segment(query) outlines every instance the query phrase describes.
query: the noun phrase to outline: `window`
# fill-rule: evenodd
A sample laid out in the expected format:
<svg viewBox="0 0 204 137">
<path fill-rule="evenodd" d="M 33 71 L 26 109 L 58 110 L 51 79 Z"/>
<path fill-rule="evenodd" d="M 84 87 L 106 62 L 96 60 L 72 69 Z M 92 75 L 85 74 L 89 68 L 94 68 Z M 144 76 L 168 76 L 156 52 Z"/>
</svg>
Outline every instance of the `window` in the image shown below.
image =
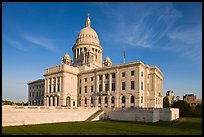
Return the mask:
<svg viewBox="0 0 204 137">
<path fill-rule="evenodd" d="M 125 72 L 122 72 L 122 77 L 125 77 Z"/>
<path fill-rule="evenodd" d="M 87 104 L 87 98 L 85 98 L 85 104 Z"/>
<path fill-rule="evenodd" d="M 102 75 L 99 75 L 99 80 L 102 80 Z"/>
<path fill-rule="evenodd" d="M 93 77 L 91 77 L 91 81 L 93 81 Z"/>
<path fill-rule="evenodd" d="M 132 94 L 131 99 L 131 103 L 134 103 L 134 96 Z"/>
<path fill-rule="evenodd" d="M 134 81 L 131 81 L 131 89 L 134 89 Z"/>
<path fill-rule="evenodd" d="M 29 97 L 31 97 L 31 93 L 30 91 Z"/>
<path fill-rule="evenodd" d="M 49 87 L 49 91 L 51 94 L 51 84 Z"/>
<path fill-rule="evenodd" d="M 125 82 L 122 82 L 122 90 L 125 90 Z"/>
<path fill-rule="evenodd" d="M 87 82 L 87 78 L 85 78 L 85 82 Z"/>
<path fill-rule="evenodd" d="M 91 92 L 93 92 L 93 84 L 91 87 Z"/>
<path fill-rule="evenodd" d="M 101 104 L 101 97 L 99 97 L 98 100 L 98 104 Z"/>
<path fill-rule="evenodd" d="M 105 104 L 109 103 L 108 102 L 108 98 L 106 96 L 105 98 Z"/>
<path fill-rule="evenodd" d="M 39 85 L 39 88 L 41 88 L 41 85 Z"/>
<path fill-rule="evenodd" d="M 53 91 L 55 92 L 56 88 L 55 89 L 55 84 L 53 87 Z"/>
<path fill-rule="evenodd" d="M 99 87 L 99 91 L 102 91 L 102 84 L 100 84 Z"/>
<path fill-rule="evenodd" d="M 143 103 L 143 96 L 141 96 L 141 103 Z"/>
<path fill-rule="evenodd" d="M 141 82 L 141 90 L 143 90 L 143 82 Z"/>
<path fill-rule="evenodd" d="M 93 98 L 91 96 L 91 104 L 93 104 Z"/>
<path fill-rule="evenodd" d="M 141 77 L 143 77 L 143 72 L 141 72 Z"/>
<path fill-rule="evenodd" d="M 105 91 L 108 91 L 109 89 L 109 84 L 105 84 Z"/>
<path fill-rule="evenodd" d="M 60 92 L 60 86 L 58 82 L 58 92 Z"/>
<path fill-rule="evenodd" d="M 34 97 L 34 91 L 32 94 L 32 97 Z"/>
<path fill-rule="evenodd" d="M 123 96 L 122 99 L 122 103 L 125 103 L 125 96 Z"/>
<path fill-rule="evenodd" d="M 73 106 L 75 106 L 75 101 L 73 101 Z"/>
<path fill-rule="evenodd" d="M 36 95 L 38 98 L 38 92 L 35 93 L 37 93 Z"/>
<path fill-rule="evenodd" d="M 37 88 L 39 87 L 37 86 L 36 86 Z"/>
<path fill-rule="evenodd" d="M 80 82 L 81 84 L 81 80 L 80 78 Z"/>
<path fill-rule="evenodd" d="M 112 83 L 112 91 L 115 91 L 115 83 Z"/>
<path fill-rule="evenodd" d="M 87 86 L 85 86 L 85 93 L 87 93 Z"/>
<path fill-rule="evenodd" d="M 114 97 L 111 98 L 111 103 L 114 103 Z"/>
<path fill-rule="evenodd" d="M 112 73 L 112 78 L 115 78 L 115 73 Z"/>
<path fill-rule="evenodd" d="M 106 74 L 105 77 L 107 79 L 109 79 L 109 74 Z"/>
<path fill-rule="evenodd" d="M 80 89 L 79 93 L 81 94 L 81 86 Z"/>
<path fill-rule="evenodd" d="M 134 76 L 134 71 L 131 71 L 131 76 Z"/>
<path fill-rule="evenodd" d="M 34 85 L 33 88 L 34 90 Z"/>
</svg>

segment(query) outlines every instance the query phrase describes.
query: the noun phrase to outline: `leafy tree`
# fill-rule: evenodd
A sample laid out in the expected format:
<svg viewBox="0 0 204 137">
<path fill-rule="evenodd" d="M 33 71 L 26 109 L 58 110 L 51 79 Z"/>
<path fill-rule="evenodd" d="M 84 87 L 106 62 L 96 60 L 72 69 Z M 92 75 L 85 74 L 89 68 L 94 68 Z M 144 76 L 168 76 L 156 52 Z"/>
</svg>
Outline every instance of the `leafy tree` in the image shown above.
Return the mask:
<svg viewBox="0 0 204 137">
<path fill-rule="evenodd" d="M 191 112 L 191 107 L 190 106 L 187 102 L 183 100 L 179 100 L 179 101 L 173 103 L 171 107 L 174 108 L 179 108 L 179 114 L 181 117 L 190 116 Z"/>
<path fill-rule="evenodd" d="M 169 101 L 168 97 L 164 97 L 163 100 L 163 108 L 167 108 L 170 107 L 169 102 Z"/>
<path fill-rule="evenodd" d="M 5 105 L 13 105 L 14 103 L 15 102 L 5 100 L 3 103 Z"/>
</svg>

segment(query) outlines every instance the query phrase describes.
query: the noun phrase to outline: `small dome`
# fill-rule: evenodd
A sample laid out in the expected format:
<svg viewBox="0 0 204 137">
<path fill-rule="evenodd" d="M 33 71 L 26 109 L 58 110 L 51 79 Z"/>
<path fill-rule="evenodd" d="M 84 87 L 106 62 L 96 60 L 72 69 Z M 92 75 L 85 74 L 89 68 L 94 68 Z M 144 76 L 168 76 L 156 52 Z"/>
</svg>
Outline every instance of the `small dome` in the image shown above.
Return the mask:
<svg viewBox="0 0 204 137">
<path fill-rule="evenodd" d="M 106 61 L 111 62 L 110 58 L 107 56 L 104 61 Z"/>
<path fill-rule="evenodd" d="M 69 55 L 68 54 L 67 52 L 63 57 L 63 59 L 71 59 Z"/>
</svg>

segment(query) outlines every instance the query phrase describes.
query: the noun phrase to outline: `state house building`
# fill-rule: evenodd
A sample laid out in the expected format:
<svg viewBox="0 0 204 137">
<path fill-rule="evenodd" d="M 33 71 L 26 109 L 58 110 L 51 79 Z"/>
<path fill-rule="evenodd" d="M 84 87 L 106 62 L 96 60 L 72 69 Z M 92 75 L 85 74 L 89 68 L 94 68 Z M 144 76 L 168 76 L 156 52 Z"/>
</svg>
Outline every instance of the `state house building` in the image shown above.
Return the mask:
<svg viewBox="0 0 204 137">
<path fill-rule="evenodd" d="M 107 57 L 102 61 L 103 49 L 96 32 L 91 26 L 91 22 L 88 16 L 86 20 L 86 25 L 79 33 L 75 43 L 72 48 L 73 54 L 73 59 L 67 54 L 64 55 L 60 65 L 55 66 L 45 69 L 44 74 L 44 79 L 33 81 L 28 83 L 28 99 L 29 105 L 57 106 L 78 107 L 90 107 L 113 108 L 127 108 L 131 107 L 150 108 L 163 108 L 162 87 L 163 73 L 155 66 L 150 66 L 140 61 L 128 63 L 126 64 L 112 65 L 111 59 Z M 44 83 L 42 85 L 44 92 L 40 91 L 40 95 L 38 85 Z"/>
</svg>

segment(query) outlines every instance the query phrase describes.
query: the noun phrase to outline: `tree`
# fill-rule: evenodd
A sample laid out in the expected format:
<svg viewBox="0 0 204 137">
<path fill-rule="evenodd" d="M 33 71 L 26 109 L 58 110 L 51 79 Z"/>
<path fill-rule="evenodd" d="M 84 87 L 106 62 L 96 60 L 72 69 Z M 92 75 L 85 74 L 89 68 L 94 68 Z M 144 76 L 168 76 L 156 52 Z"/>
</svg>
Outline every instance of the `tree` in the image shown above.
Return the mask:
<svg viewBox="0 0 204 137">
<path fill-rule="evenodd" d="M 169 102 L 169 101 L 168 97 L 164 97 L 163 100 L 163 108 L 169 108 L 170 107 Z"/>
<path fill-rule="evenodd" d="M 179 114 L 181 117 L 190 116 L 191 114 L 191 107 L 190 106 L 187 102 L 183 100 L 179 100 L 179 101 L 173 103 L 171 107 L 174 108 L 179 108 Z"/>
</svg>

